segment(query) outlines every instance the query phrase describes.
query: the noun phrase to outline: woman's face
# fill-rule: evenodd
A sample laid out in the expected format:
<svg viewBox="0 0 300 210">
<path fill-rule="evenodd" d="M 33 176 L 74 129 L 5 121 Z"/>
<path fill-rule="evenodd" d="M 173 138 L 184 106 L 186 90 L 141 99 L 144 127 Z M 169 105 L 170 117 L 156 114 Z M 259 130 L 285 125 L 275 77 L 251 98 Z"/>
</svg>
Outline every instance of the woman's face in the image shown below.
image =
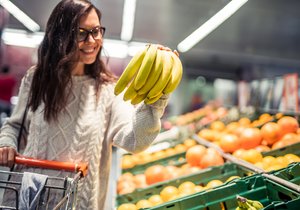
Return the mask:
<svg viewBox="0 0 300 210">
<path fill-rule="evenodd" d="M 92 64 L 96 59 L 96 57 L 102 45 L 103 38 L 101 33 L 100 32 L 100 27 L 101 27 L 98 16 L 95 10 L 93 9 L 85 16 L 84 16 L 80 19 L 78 33 L 78 37 L 79 59 L 79 63 L 84 64 Z"/>
</svg>

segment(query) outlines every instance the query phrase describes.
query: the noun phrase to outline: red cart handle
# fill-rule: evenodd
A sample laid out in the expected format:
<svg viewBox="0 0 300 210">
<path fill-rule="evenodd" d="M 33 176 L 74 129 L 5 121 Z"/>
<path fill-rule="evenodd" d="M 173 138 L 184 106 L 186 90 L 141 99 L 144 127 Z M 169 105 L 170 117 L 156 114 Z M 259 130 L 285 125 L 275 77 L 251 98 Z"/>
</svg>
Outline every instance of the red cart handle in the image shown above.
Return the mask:
<svg viewBox="0 0 300 210">
<path fill-rule="evenodd" d="M 81 172 L 82 176 L 86 176 L 88 167 L 86 163 L 79 163 L 77 164 L 69 162 L 52 161 L 48 160 L 41 160 L 28 157 L 20 156 L 15 156 L 15 163 L 33 167 L 37 167 L 41 168 L 57 170 L 64 170 L 74 172 Z"/>
</svg>

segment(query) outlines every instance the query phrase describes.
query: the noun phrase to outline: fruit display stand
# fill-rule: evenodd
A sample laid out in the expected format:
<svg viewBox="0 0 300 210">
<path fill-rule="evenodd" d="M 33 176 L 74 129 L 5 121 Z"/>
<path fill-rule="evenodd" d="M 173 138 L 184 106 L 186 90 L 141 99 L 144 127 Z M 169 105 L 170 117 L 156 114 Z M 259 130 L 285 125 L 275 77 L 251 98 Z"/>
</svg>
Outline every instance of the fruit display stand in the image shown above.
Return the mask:
<svg viewBox="0 0 300 210">
<path fill-rule="evenodd" d="M 300 193 L 299 180 L 300 167 L 299 166 L 300 163 L 292 163 L 285 168 L 277 170 L 275 169 L 269 172 L 266 171 L 244 160 L 239 159 L 232 155 L 228 153 L 223 152 L 218 146 L 206 140 L 201 138 L 197 135 L 193 135 L 193 138 L 200 144 L 204 145 L 208 147 L 213 147 L 219 151 L 225 159 L 231 162 L 235 163 L 259 174 L 287 188 Z M 281 157 L 286 155 L 290 155 L 292 156 L 300 154 L 300 142 L 280 148 L 272 150 L 266 152 L 262 152 L 262 157 Z M 285 208 L 288 209 L 295 209 L 293 208 Z"/>
<path fill-rule="evenodd" d="M 215 180 L 219 180 L 224 183 L 230 178 L 232 177 L 236 178 L 240 178 L 248 176 L 253 174 L 254 172 L 242 166 L 232 163 L 225 163 L 224 165 L 211 167 L 201 170 L 190 175 L 183 176 L 170 180 L 151 185 L 148 188 L 138 189 L 132 193 L 127 194 L 123 195 L 119 195 L 117 198 L 117 202 L 119 205 L 125 203 L 136 203 L 142 199 L 147 199 L 153 195 L 158 194 L 167 186 L 173 186 L 177 187 L 181 184 L 185 182 L 192 182 L 197 185 L 206 186 L 210 181 Z"/>
<path fill-rule="evenodd" d="M 152 161 L 144 164 L 138 165 L 132 168 L 124 169 L 122 170 L 122 174 L 130 172 L 129 173 L 135 174 L 133 175 L 144 173 L 147 168 L 151 166 L 159 164 L 164 166 L 171 165 L 175 166 L 179 166 L 185 163 L 185 152 L 180 152 L 182 153 L 175 154 L 168 157 L 163 158 L 157 161 Z"/>
<path fill-rule="evenodd" d="M 189 137 L 195 140 L 201 145 L 203 145 L 207 148 L 213 148 L 220 153 L 226 162 L 221 166 L 210 167 L 199 171 L 195 173 L 178 177 L 167 181 L 157 183 L 143 188 L 137 189 L 133 192 L 117 196 L 116 202 L 118 206 L 124 203 L 130 203 L 135 204 L 140 200 L 146 200 L 152 196 L 159 194 L 165 187 L 170 186 L 178 187 L 185 182 L 192 182 L 197 185 L 203 186 L 211 180 L 217 179 L 224 182 L 230 176 L 235 174 L 241 178 L 214 188 L 209 189 L 184 196 L 179 196 L 174 200 L 168 201 L 162 204 L 147 209 L 185 210 L 208 209 L 235 209 L 237 206 L 236 195 L 247 197 L 249 199 L 258 200 L 266 207 L 263 209 L 296 209 L 297 205 L 300 205 L 300 197 L 299 199 L 300 190 L 295 178 L 286 175 L 287 171 L 291 166 L 281 170 L 268 172 L 258 167 L 253 164 L 235 157 L 229 153 L 225 153 L 218 145 L 199 137 L 196 133 Z M 262 152 L 263 157 L 272 156 L 277 157 L 289 153 L 293 153 L 299 156 L 300 150 L 300 143 L 267 152 Z M 153 161 L 150 165 L 158 164 L 167 165 L 171 164 L 176 165 L 181 165 L 186 163 L 185 156 L 186 152 L 182 152 L 171 157 L 161 159 L 157 161 Z M 146 167 L 132 169 L 131 173 L 136 174 L 144 171 Z M 277 121 L 279 115 L 273 115 L 268 118 L 268 122 Z M 223 189 L 228 190 L 228 195 Z M 263 125 L 257 124 L 259 128 Z M 211 122 L 205 126 L 208 126 L 213 122 Z"/>
<path fill-rule="evenodd" d="M 286 168 L 272 172 L 270 173 L 273 174 L 275 176 L 283 179 L 298 185 L 299 186 L 299 190 L 297 191 L 300 191 L 300 164 L 299 162 L 297 163 L 293 163 L 291 164 Z"/>
<path fill-rule="evenodd" d="M 276 157 L 281 156 L 287 154 L 291 154 L 300 155 L 300 142 L 284 147 L 269 151 L 263 152 L 262 153 L 263 156 L 272 156 Z"/>
<path fill-rule="evenodd" d="M 251 176 L 247 177 L 219 186 L 212 190 L 201 192 L 156 206 L 148 209 L 155 210 L 206 210 L 204 209 L 217 210 L 224 209 L 231 210 L 235 210 L 237 206 L 236 196 L 239 195 L 245 197 L 249 199 L 260 201 L 263 205 L 265 210 L 272 209 L 297 209 L 300 205 L 300 193 L 275 182 L 259 174 Z"/>
</svg>

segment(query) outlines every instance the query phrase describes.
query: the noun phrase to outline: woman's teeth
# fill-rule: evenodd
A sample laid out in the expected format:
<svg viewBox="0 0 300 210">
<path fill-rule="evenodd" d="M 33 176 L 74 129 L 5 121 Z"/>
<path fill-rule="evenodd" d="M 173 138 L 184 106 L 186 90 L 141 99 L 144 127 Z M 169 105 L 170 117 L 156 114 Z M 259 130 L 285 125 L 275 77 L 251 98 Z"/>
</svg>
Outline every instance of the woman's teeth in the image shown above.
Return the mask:
<svg viewBox="0 0 300 210">
<path fill-rule="evenodd" d="M 82 51 L 85 53 L 90 53 L 94 52 L 94 49 L 83 49 Z"/>
</svg>

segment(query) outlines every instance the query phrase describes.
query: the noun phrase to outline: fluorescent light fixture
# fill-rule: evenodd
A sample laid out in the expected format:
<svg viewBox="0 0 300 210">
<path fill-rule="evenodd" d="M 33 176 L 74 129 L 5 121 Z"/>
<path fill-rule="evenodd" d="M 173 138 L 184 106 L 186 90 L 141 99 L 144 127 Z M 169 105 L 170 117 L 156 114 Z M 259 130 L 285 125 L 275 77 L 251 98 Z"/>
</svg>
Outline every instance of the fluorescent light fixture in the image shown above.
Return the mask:
<svg viewBox="0 0 300 210">
<path fill-rule="evenodd" d="M 125 0 L 124 2 L 123 17 L 121 35 L 121 40 L 128 41 L 129 41 L 133 38 L 132 37 L 134 26 L 135 12 L 136 6 L 136 0 Z"/>
<path fill-rule="evenodd" d="M 10 1 L 8 0 L 0 0 L 0 5 L 1 5 L 11 14 L 27 28 L 32 31 L 35 32 L 40 30 L 40 26 L 27 15 Z"/>
<path fill-rule="evenodd" d="M 128 43 L 129 46 L 128 51 L 128 55 L 132 57 L 140 50 L 148 44 L 149 43 L 137 42 L 132 42 Z"/>
<path fill-rule="evenodd" d="M 103 45 L 104 51 L 105 49 L 105 54 L 107 53 L 109 57 L 122 58 L 126 58 L 128 54 L 128 47 L 127 42 L 121 41 L 120 40 L 104 39 Z"/>
<path fill-rule="evenodd" d="M 222 9 L 202 25 L 186 38 L 181 42 L 179 43 L 177 47 L 180 52 L 185 52 L 189 50 L 200 41 L 204 38 L 221 24 L 232 15 L 242 6 L 249 0 L 233 0 L 230 2 Z"/>
<path fill-rule="evenodd" d="M 33 33 L 29 33 L 23 30 L 20 30 L 5 28 L 3 33 L 2 38 L 5 44 L 8 45 L 12 45 L 17 46 L 34 48 L 38 47 L 41 42 L 43 39 L 44 33 L 40 32 Z"/>
</svg>

